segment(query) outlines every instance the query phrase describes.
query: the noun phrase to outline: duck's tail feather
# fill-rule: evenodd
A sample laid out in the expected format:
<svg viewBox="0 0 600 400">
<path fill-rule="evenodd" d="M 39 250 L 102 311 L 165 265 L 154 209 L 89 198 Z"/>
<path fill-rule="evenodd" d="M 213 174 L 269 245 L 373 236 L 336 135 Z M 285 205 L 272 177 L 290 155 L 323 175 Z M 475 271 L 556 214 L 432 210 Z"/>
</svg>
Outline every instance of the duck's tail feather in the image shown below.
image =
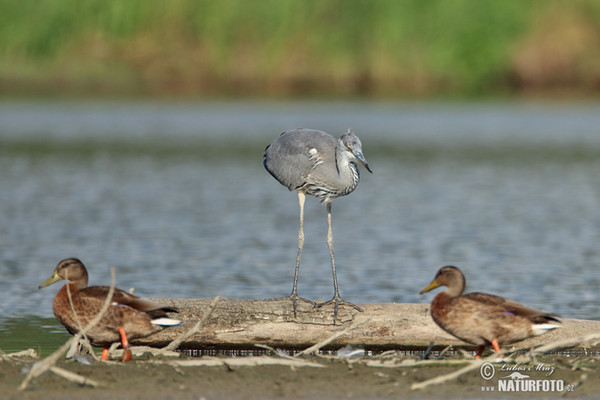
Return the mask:
<svg viewBox="0 0 600 400">
<path fill-rule="evenodd" d="M 181 322 L 183 321 L 179 320 L 170 318 L 162 317 L 163 318 L 159 318 L 151 320 L 151 323 L 155 325 L 164 326 L 166 327 L 171 326 L 177 326 L 183 323 Z"/>
<path fill-rule="evenodd" d="M 552 330 L 556 329 L 561 328 L 561 327 L 560 323 L 548 322 L 544 322 L 546 323 L 536 323 L 532 325 L 533 334 L 537 336 L 540 335 L 544 334 Z"/>
</svg>

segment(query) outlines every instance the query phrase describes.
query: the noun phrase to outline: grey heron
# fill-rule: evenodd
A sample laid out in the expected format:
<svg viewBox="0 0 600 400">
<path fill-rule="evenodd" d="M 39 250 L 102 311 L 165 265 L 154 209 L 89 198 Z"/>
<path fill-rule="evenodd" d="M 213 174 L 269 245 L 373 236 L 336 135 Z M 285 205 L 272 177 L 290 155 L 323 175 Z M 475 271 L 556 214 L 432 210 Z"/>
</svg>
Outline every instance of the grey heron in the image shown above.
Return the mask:
<svg viewBox="0 0 600 400">
<path fill-rule="evenodd" d="M 313 195 L 326 205 L 328 224 L 327 242 L 329 249 L 333 277 L 334 295 L 330 301 L 315 305 L 319 307 L 328 304 L 334 304 L 334 324 L 336 323 L 339 304 L 346 304 L 362 312 L 360 307 L 342 300 L 339 293 L 334 258 L 331 209 L 333 199 L 346 195 L 354 191 L 359 182 L 358 160 L 368 171 L 372 172 L 362 152 L 362 146 L 359 138 L 349 130 L 338 139 L 322 131 L 310 129 L 294 129 L 283 133 L 266 147 L 264 154 L 264 165 L 267 171 L 280 183 L 291 191 L 297 191 L 300 210 L 298 248 L 292 293 L 290 297 L 293 301 L 294 316 L 296 316 L 298 295 L 297 286 L 299 269 L 304 241 L 303 224 L 305 195 Z"/>
</svg>

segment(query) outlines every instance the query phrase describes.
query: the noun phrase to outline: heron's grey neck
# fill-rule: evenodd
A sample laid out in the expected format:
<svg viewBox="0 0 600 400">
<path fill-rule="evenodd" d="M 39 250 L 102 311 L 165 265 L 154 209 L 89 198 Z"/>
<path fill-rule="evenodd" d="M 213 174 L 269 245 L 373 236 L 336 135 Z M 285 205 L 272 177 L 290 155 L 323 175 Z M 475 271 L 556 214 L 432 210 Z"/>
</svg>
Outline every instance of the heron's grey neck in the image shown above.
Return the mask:
<svg viewBox="0 0 600 400">
<path fill-rule="evenodd" d="M 335 151 L 335 155 L 334 166 L 329 166 L 320 170 L 320 174 L 313 174 L 311 181 L 306 183 L 304 187 L 308 194 L 315 196 L 323 203 L 329 203 L 338 197 L 346 195 L 350 193 L 357 187 L 359 180 L 359 171 L 353 155 L 344 149 L 347 148 L 340 141 Z"/>
<path fill-rule="evenodd" d="M 340 196 L 345 195 L 353 191 L 357 186 L 360 178 L 358 166 L 357 166 L 355 157 L 345 149 L 345 145 L 340 141 L 336 149 L 336 164 L 340 185 Z"/>
</svg>

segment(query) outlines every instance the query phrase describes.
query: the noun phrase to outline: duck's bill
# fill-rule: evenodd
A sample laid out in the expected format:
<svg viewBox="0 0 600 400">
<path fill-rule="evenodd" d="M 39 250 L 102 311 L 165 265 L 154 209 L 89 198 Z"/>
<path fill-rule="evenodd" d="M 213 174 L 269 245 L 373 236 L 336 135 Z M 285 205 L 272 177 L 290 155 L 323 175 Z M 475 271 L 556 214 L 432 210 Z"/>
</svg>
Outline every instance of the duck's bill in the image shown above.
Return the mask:
<svg viewBox="0 0 600 400">
<path fill-rule="evenodd" d="M 423 294 L 432 290 L 440 286 L 439 283 L 434 280 L 430 283 L 430 284 L 419 292 L 419 294 Z"/>
<path fill-rule="evenodd" d="M 46 287 L 62 279 L 57 273 L 56 271 L 55 271 L 52 276 L 45 281 L 40 285 L 39 284 L 39 289 Z"/>
</svg>

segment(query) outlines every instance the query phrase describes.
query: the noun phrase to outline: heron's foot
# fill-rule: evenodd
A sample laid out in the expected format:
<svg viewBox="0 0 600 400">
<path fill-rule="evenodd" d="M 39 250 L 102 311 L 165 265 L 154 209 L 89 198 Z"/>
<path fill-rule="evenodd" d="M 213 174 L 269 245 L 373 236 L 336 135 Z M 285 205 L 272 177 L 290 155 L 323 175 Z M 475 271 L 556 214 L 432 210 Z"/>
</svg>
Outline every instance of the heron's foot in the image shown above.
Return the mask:
<svg viewBox="0 0 600 400">
<path fill-rule="evenodd" d="M 289 297 L 293 302 L 293 306 L 294 318 L 298 317 L 297 316 L 297 306 L 298 300 L 308 303 L 315 307 L 317 306 L 317 302 L 309 300 L 298 296 L 297 293 L 292 293 Z"/>
<path fill-rule="evenodd" d="M 298 302 L 304 302 L 309 304 L 316 308 L 317 304 L 315 301 L 314 301 L 301 297 L 294 293 L 293 293 L 289 296 L 273 299 L 274 300 L 292 300 L 293 304 L 294 319 L 295 318 L 297 317 L 297 308 Z"/>
<path fill-rule="evenodd" d="M 326 302 L 316 304 L 314 308 L 319 308 L 327 305 L 334 304 L 334 320 L 333 324 L 335 325 L 337 321 L 338 311 L 338 306 L 349 306 L 355 309 L 360 312 L 364 311 L 362 308 L 352 303 L 342 300 L 340 296 L 336 294 L 332 299 Z"/>
</svg>

